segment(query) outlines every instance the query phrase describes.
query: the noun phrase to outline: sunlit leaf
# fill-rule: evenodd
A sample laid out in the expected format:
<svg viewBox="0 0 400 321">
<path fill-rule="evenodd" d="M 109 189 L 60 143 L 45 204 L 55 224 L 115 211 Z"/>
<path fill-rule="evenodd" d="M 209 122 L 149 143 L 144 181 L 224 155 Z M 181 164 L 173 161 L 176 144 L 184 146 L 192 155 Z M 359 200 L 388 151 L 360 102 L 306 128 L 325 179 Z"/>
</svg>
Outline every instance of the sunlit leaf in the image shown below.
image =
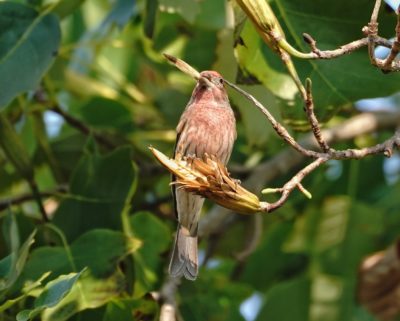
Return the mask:
<svg viewBox="0 0 400 321">
<path fill-rule="evenodd" d="M 67 275 L 62 275 L 47 284 L 44 289 L 34 303 L 34 309 L 30 310 L 24 310 L 18 313 L 17 317 L 17 321 L 27 321 L 32 319 L 42 311 L 47 308 L 53 307 L 59 303 L 70 291 L 82 272 L 78 273 L 71 273 Z"/>
<path fill-rule="evenodd" d="M 91 274 L 83 275 L 73 287 L 70 292 L 57 306 L 45 310 L 42 315 L 42 321 L 62 321 L 67 320 L 72 316 L 78 312 L 87 309 L 93 309 L 103 305 L 119 296 L 125 288 L 125 281 L 124 276 L 119 272 L 117 272 L 112 275 L 104 279 L 97 279 L 90 276 Z"/>
</svg>

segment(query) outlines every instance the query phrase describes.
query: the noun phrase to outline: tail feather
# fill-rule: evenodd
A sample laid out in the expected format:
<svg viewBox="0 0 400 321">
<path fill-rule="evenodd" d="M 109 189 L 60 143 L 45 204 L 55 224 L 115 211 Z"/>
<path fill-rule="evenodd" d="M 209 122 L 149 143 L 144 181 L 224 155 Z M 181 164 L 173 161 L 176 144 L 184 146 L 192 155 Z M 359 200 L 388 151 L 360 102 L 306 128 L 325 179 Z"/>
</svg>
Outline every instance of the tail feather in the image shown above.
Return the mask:
<svg viewBox="0 0 400 321">
<path fill-rule="evenodd" d="M 195 236 L 190 235 L 187 230 L 180 224 L 176 235 L 175 243 L 169 267 L 169 272 L 171 276 L 175 277 L 179 277 L 183 276 L 189 280 L 195 280 L 198 274 L 198 246 L 197 235 Z"/>
</svg>

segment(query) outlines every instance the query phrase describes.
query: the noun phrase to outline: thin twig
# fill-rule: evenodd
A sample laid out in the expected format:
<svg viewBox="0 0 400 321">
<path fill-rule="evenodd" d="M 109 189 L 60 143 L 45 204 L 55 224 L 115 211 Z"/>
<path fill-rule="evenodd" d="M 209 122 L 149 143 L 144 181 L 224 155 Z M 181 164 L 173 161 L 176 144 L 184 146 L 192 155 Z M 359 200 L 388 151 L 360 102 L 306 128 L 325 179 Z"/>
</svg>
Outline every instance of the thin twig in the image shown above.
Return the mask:
<svg viewBox="0 0 400 321">
<path fill-rule="evenodd" d="M 310 164 L 301 170 L 295 175 L 278 191 L 282 193 L 279 200 L 273 203 L 264 203 L 263 211 L 269 213 L 281 207 L 287 200 L 292 191 L 297 187 L 298 187 L 302 180 L 310 173 L 328 160 L 328 158 L 318 158 Z"/>
<path fill-rule="evenodd" d="M 279 123 L 266 108 L 254 97 L 239 87 L 225 80 L 226 83 L 241 94 L 255 105 L 267 118 L 278 135 L 296 150 L 305 156 L 318 159 L 318 158 L 339 160 L 346 159 L 359 159 L 367 156 L 381 153 L 388 157 L 392 155 L 394 147 L 400 147 L 400 134 L 398 130 L 391 138 L 380 144 L 370 147 L 359 149 L 353 149 L 339 150 L 339 151 L 329 148 L 328 152 L 317 152 L 303 147 L 291 136 L 284 126 Z M 311 119 L 315 117 L 313 108 L 309 110 Z M 321 142 L 325 140 L 321 134 L 320 138 L 315 137 L 317 141 L 320 140 Z M 312 96 L 310 93 L 310 100 L 309 104 L 313 105 Z M 313 132 L 314 136 L 319 133 Z"/>
<path fill-rule="evenodd" d="M 303 155 L 315 159 L 312 163 L 301 170 L 281 188 L 272 190 L 282 194 L 280 199 L 274 203 L 270 203 L 264 202 L 260 209 L 265 212 L 270 212 L 282 206 L 292 191 L 297 187 L 310 199 L 311 195 L 301 184 L 303 178 L 325 162 L 331 159 L 339 160 L 344 159 L 359 159 L 371 155 L 381 153 L 388 157 L 392 155 L 393 149 L 400 146 L 400 130 L 397 130 L 393 136 L 384 142 L 371 147 L 356 149 L 337 150 L 330 148 L 321 131 L 319 123 L 314 111 L 314 105 L 311 87 L 311 81 L 307 78 L 306 85 L 306 91 L 304 100 L 306 113 L 311 126 L 314 137 L 323 152 L 317 152 L 313 150 L 305 148 L 301 145 L 293 138 L 285 127 L 276 120 L 266 107 L 262 104 L 253 96 L 234 84 L 226 80 L 224 82 L 237 91 L 256 106 L 266 117 L 271 124 L 277 134 L 286 142 L 297 151 Z M 195 70 L 185 62 L 171 56 L 167 56 L 167 59 L 171 61 L 180 69 L 185 72 Z M 374 11 L 371 21 L 373 22 L 377 15 Z M 218 189 L 218 184 L 213 187 Z M 192 183 L 191 188 L 195 187 Z M 311 47 L 315 47 L 314 43 Z"/>
<path fill-rule="evenodd" d="M 32 194 L 32 200 L 33 198 L 36 202 L 42 217 L 43 222 L 49 222 L 49 217 L 43 203 L 41 196 L 41 191 L 40 193 L 39 188 L 35 180 L 33 179 L 29 181 L 28 181 Z"/>
<path fill-rule="evenodd" d="M 381 143 L 374 146 L 360 149 L 349 149 L 337 151 L 332 151 L 329 158 L 338 160 L 347 159 L 360 159 L 370 155 L 383 154 L 387 157 L 391 157 L 393 153 L 394 148 L 400 148 L 400 130 L 397 130 L 392 137 Z"/>
<path fill-rule="evenodd" d="M 180 59 L 166 53 L 163 53 L 163 54 L 166 59 L 180 70 L 186 74 L 197 80 L 200 78 L 200 73 L 186 62 Z"/>
<path fill-rule="evenodd" d="M 306 91 L 305 110 L 310 124 L 315 137 L 317 141 L 323 152 L 329 152 L 330 148 L 322 136 L 320 126 L 316 116 L 314 112 L 314 104 L 312 94 L 312 86 L 311 79 L 307 78 L 306 81 Z"/>
<path fill-rule="evenodd" d="M 62 116 L 67 123 L 85 135 L 89 135 L 92 134 L 95 140 L 101 145 L 108 149 L 115 149 L 117 146 L 107 138 L 104 136 L 96 132 L 85 124 L 85 123 L 67 113 L 61 108 L 57 105 L 55 105 L 50 109 L 54 112 Z"/>
<path fill-rule="evenodd" d="M 397 56 L 400 50 L 400 14 L 398 9 L 397 12 L 397 21 L 395 30 L 396 32 L 396 38 L 392 45 L 391 50 L 389 54 L 383 63 L 383 68 L 386 70 L 391 68 L 394 60 Z"/>
<path fill-rule="evenodd" d="M 373 11 L 371 17 L 370 22 L 373 23 L 377 23 L 377 19 L 378 19 L 379 12 L 381 5 L 381 0 L 376 0 Z"/>
<path fill-rule="evenodd" d="M 225 81 L 228 85 L 240 93 L 254 104 L 267 118 L 270 122 L 272 126 L 279 136 L 280 136 L 290 145 L 295 149 L 306 156 L 314 158 L 320 157 L 320 154 L 314 151 L 304 149 L 303 147 L 299 145 L 286 129 L 285 127 L 281 125 L 265 107 L 255 98 L 253 96 L 234 84 L 226 80 Z"/>
<path fill-rule="evenodd" d="M 24 194 L 16 196 L 5 199 L 0 199 L 0 211 L 2 211 L 13 205 L 18 205 L 23 203 L 29 201 L 35 200 L 35 196 L 32 194 Z M 67 192 L 66 191 L 66 187 L 64 186 L 60 186 L 55 189 L 50 191 L 42 192 L 39 193 L 40 197 L 43 198 L 57 196 L 61 193 Z"/>
<path fill-rule="evenodd" d="M 368 36 L 351 42 L 347 44 L 343 45 L 336 49 L 330 50 L 321 50 L 317 47 L 316 42 L 311 35 L 307 34 L 308 33 L 303 33 L 303 38 L 307 44 L 309 44 L 312 52 L 309 55 L 308 59 L 331 59 L 339 57 L 353 52 L 363 47 L 367 46 L 369 41 Z M 374 41 L 376 45 L 379 45 L 384 47 L 391 48 L 392 46 L 392 42 L 384 38 L 377 36 Z"/>
<path fill-rule="evenodd" d="M 298 76 L 291 59 L 292 56 L 297 58 L 306 59 L 332 59 L 352 52 L 364 46 L 368 46 L 368 52 L 371 64 L 382 70 L 383 72 L 400 71 L 400 61 L 394 61 L 400 49 L 399 38 L 393 42 L 379 36 L 378 33 L 378 16 L 382 1 L 376 0 L 374 6 L 369 23 L 362 30 L 366 37 L 351 42 L 336 49 L 323 51 L 317 48 L 316 42 L 308 33 L 303 33 L 303 38 L 310 46 L 311 52 L 305 53 L 298 50 L 288 43 L 276 18 L 272 11 L 267 4 L 259 8 L 267 7 L 270 13 L 260 13 L 257 6 L 253 6 L 251 1 L 238 2 L 246 14 L 252 21 L 263 39 L 280 57 L 282 61 L 288 69 L 290 75 L 298 88 L 303 100 L 305 100 L 305 90 Z M 375 53 L 375 48 L 378 44 L 391 49 L 391 52 L 385 60 L 376 58 Z M 400 35 L 400 30 L 396 26 L 396 34 Z M 269 25 L 266 21 L 270 21 Z"/>
<path fill-rule="evenodd" d="M 340 142 L 354 139 L 356 137 L 384 129 L 391 129 L 400 125 L 400 111 L 396 112 L 363 113 L 353 117 L 334 127 L 322 130 L 322 134 L 330 145 Z M 260 164 L 254 168 L 251 174 L 242 184 L 247 188 L 253 190 L 260 190 L 277 178 L 287 174 L 294 169 L 299 167 L 305 161 L 305 155 L 295 152 L 290 146 L 276 155 L 272 159 Z M 221 230 L 222 231 L 227 221 L 231 221 L 233 216 L 230 210 L 215 205 L 200 221 L 199 230 L 199 234 L 203 237 L 207 237 L 211 234 L 217 233 Z M 319 147 L 312 134 L 308 134 L 298 142 L 304 147 L 310 149 L 316 149 Z"/>
</svg>

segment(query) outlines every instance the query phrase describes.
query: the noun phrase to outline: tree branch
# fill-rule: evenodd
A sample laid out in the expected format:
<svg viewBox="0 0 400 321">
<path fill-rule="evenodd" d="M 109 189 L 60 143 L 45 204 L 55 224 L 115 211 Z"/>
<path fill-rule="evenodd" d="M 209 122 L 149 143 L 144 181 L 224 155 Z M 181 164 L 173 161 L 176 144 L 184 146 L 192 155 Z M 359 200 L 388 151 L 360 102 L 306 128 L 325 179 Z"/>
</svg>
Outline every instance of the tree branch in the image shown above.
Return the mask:
<svg viewBox="0 0 400 321">
<path fill-rule="evenodd" d="M 339 48 L 332 50 L 327 50 L 323 51 L 316 47 L 316 40 L 313 39 L 312 36 L 306 33 L 303 33 L 303 39 L 309 46 L 310 44 L 311 52 L 308 59 L 333 59 L 350 53 L 368 45 L 369 39 L 366 37 L 360 39 L 341 46 Z M 384 38 L 377 36 L 374 41 L 376 45 L 385 46 L 383 47 L 392 48 L 392 42 Z"/>
<path fill-rule="evenodd" d="M 305 108 L 306 114 L 310 124 L 315 137 L 319 145 L 323 152 L 327 153 L 330 152 L 330 148 L 322 136 L 320 126 L 316 116 L 314 112 L 314 104 L 312 95 L 311 86 L 312 86 L 311 79 L 307 78 L 309 79 L 306 79 L 306 93 Z"/>
<path fill-rule="evenodd" d="M 24 194 L 4 199 L 0 199 L 0 211 L 2 211 L 13 205 L 18 205 L 23 203 L 29 201 L 35 200 L 35 195 L 26 193 L 28 194 Z M 67 190 L 66 186 L 60 186 L 55 189 L 50 191 L 42 192 L 38 193 L 41 198 L 56 196 L 60 195 L 59 194 L 59 193 L 63 193 L 67 191 Z"/>
<path fill-rule="evenodd" d="M 287 143 L 299 152 L 306 156 L 314 158 L 320 157 L 320 154 L 314 151 L 308 150 L 299 145 L 286 129 L 286 128 L 279 123 L 273 116 L 258 100 L 248 93 L 236 85 L 226 80 L 225 81 L 228 85 L 237 91 L 254 104 L 267 118 L 278 135 L 282 137 Z"/>
<path fill-rule="evenodd" d="M 392 129 L 400 125 L 400 111 L 395 112 L 364 113 L 353 117 L 342 123 L 334 127 L 322 130 L 321 134 L 329 145 L 344 141 L 350 140 L 362 135 L 385 129 Z M 303 154 L 295 152 L 292 148 L 288 147 L 269 160 L 256 166 L 251 174 L 242 184 L 247 188 L 253 190 L 260 190 L 277 178 L 288 173 L 302 164 L 306 158 Z M 226 220 L 231 220 L 232 216 L 230 210 L 219 206 L 214 206 L 200 221 L 199 230 L 199 234 L 206 237 L 216 232 L 224 225 Z M 319 146 L 313 134 L 308 134 L 298 142 L 307 149 L 317 149 Z"/>
<path fill-rule="evenodd" d="M 115 149 L 117 146 L 113 143 L 107 138 L 105 136 L 98 133 L 89 127 L 83 122 L 67 113 L 61 108 L 57 105 L 55 105 L 50 109 L 54 112 L 60 115 L 68 124 L 76 129 L 85 135 L 87 135 L 92 134 L 97 143 L 98 143 L 108 149 Z"/>
<path fill-rule="evenodd" d="M 388 157 L 392 155 L 393 149 L 400 146 L 400 130 L 397 130 L 391 138 L 380 144 L 370 147 L 358 149 L 335 150 L 329 146 L 321 131 L 319 123 L 314 112 L 314 105 L 311 87 L 311 81 L 307 78 L 304 99 L 306 114 L 312 129 L 313 136 L 322 152 L 318 152 L 304 147 L 293 138 L 285 127 L 276 120 L 266 107 L 261 104 L 257 99 L 236 85 L 226 80 L 223 81 L 247 99 L 263 113 L 271 124 L 276 133 L 293 148 L 304 156 L 316 159 L 312 163 L 301 170 L 281 188 L 265 189 L 269 192 L 277 192 L 281 193 L 280 199 L 274 203 L 262 202 L 255 195 L 243 188 L 232 179 L 224 166 L 212 155 L 205 161 L 196 158 L 179 160 L 173 160 L 154 149 L 150 148 L 159 161 L 178 178 L 177 183 L 188 191 L 211 199 L 223 206 L 237 211 L 244 214 L 251 214 L 259 211 L 268 213 L 282 206 L 296 187 L 308 197 L 312 195 L 301 185 L 301 181 L 311 172 L 329 160 L 358 159 L 368 156 L 381 153 Z M 197 71 L 185 62 L 169 55 L 164 56 L 182 71 L 195 78 Z M 377 4 L 372 17 L 377 17 L 376 8 Z M 371 18 L 373 23 L 375 18 Z"/>
<path fill-rule="evenodd" d="M 160 292 L 153 292 L 152 294 L 155 299 L 159 302 L 161 306 L 160 310 L 160 314 L 159 321 L 175 321 L 180 319 L 177 309 L 177 304 L 175 298 L 178 286 L 182 280 L 179 278 L 175 278 L 168 276 L 164 282 L 161 288 Z"/>
<path fill-rule="evenodd" d="M 295 140 L 289 133 L 257 99 L 236 85 L 225 80 L 226 83 L 241 94 L 255 105 L 266 117 L 271 124 L 277 134 L 293 148 L 305 156 L 313 158 L 334 159 L 338 160 L 345 159 L 359 159 L 371 155 L 382 153 L 389 158 L 393 152 L 393 148 L 400 146 L 400 132 L 396 131 L 392 137 L 381 144 L 374 146 L 361 149 L 350 149 L 338 151 L 330 148 L 324 140 L 321 134 L 319 124 L 315 115 L 314 110 L 310 86 L 310 84 L 308 90 L 308 97 L 306 103 L 306 107 L 307 115 L 310 121 L 314 137 L 321 147 L 323 149 L 327 149 L 327 152 L 318 152 L 305 148 L 295 141 Z"/>
<path fill-rule="evenodd" d="M 396 38 L 393 42 L 378 35 L 378 17 L 382 0 L 376 0 L 369 23 L 362 30 L 367 37 L 362 38 L 341 46 L 337 49 L 324 51 L 317 48 L 316 41 L 312 36 L 306 33 L 303 33 L 303 40 L 310 46 L 311 52 L 309 53 L 303 53 L 296 50 L 281 37 L 275 36 L 274 38 L 274 33 L 269 33 L 269 35 L 280 48 L 289 54 L 302 59 L 333 59 L 357 50 L 368 45 L 368 54 L 372 65 L 377 67 L 386 73 L 400 71 L 400 61 L 395 59 L 400 51 L 400 25 L 399 8 L 397 11 L 397 21 L 395 29 L 396 34 Z M 391 49 L 389 55 L 384 59 L 378 59 L 375 55 L 375 49 L 377 45 L 380 45 Z"/>
</svg>

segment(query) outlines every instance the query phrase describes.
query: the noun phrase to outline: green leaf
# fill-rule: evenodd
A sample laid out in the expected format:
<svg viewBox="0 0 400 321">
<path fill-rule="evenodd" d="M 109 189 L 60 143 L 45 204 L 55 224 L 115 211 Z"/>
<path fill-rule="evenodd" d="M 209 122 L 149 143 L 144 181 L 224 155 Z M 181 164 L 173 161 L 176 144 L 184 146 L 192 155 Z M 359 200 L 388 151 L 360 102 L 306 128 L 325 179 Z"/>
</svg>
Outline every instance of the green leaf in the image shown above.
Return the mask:
<svg viewBox="0 0 400 321">
<path fill-rule="evenodd" d="M 44 291 L 40 295 L 35 301 L 35 308 L 45 307 L 45 308 L 54 306 L 62 300 L 68 293 L 79 277 L 81 275 L 82 271 L 78 273 L 72 273 L 68 275 L 63 275 L 54 280 L 49 282 L 45 287 Z"/>
<path fill-rule="evenodd" d="M 164 11 L 171 13 L 179 13 L 184 19 L 190 23 L 194 23 L 195 20 L 200 11 L 200 5 L 198 1 L 190 0 L 159 0 L 160 8 L 163 12 Z"/>
<path fill-rule="evenodd" d="M 226 7 L 225 9 L 226 4 L 224 1 L 204 0 L 199 2 L 200 6 L 200 11 L 196 18 L 194 22 L 195 26 L 207 29 L 218 30 L 226 27 Z"/>
<path fill-rule="evenodd" d="M 102 27 L 116 25 L 120 28 L 122 28 L 128 23 L 130 18 L 136 13 L 136 2 L 129 0 L 117 0 L 113 2 L 113 6 L 109 13 L 105 19 L 102 23 Z"/>
<path fill-rule="evenodd" d="M 304 60 L 293 58 L 296 67 L 301 79 L 304 81 L 306 77 L 311 77 L 313 84 L 313 92 L 316 113 L 320 118 L 325 120 L 329 118 L 344 105 L 351 104 L 360 99 L 364 98 L 388 96 L 398 91 L 398 85 L 400 78 L 399 73 L 385 74 L 370 64 L 367 49 L 363 48 L 350 54 L 331 60 Z M 318 47 L 322 50 L 330 50 L 363 37 L 361 30 L 369 21 L 373 5 L 369 0 L 353 1 L 340 0 L 328 2 L 323 0 L 309 1 L 275 0 L 270 2 L 275 13 L 285 32 L 286 37 L 291 44 L 305 52 L 309 52 L 310 48 L 302 39 L 302 33 L 310 33 L 317 41 Z M 242 57 L 242 67 L 252 74 L 256 67 L 261 66 L 255 73 L 256 77 L 278 96 L 284 98 L 282 94 L 288 86 L 282 80 L 281 73 L 288 74 L 277 55 L 263 43 L 259 46 L 258 56 L 259 62 Z M 281 109 L 287 122 L 295 124 L 305 123 L 305 118 L 301 102 L 298 95 L 292 96 Z M 390 37 L 394 36 L 395 19 L 381 10 L 379 21 L 380 34 Z M 244 33 L 244 44 L 255 42 L 254 37 L 260 37 L 254 30 L 250 33 Z M 293 83 L 288 90 L 292 95 Z M 247 48 L 240 48 L 246 52 Z M 263 57 L 259 56 L 262 52 Z M 276 79 L 277 83 L 273 84 Z"/>
<path fill-rule="evenodd" d="M 383 223 L 385 219 L 385 213 L 378 207 L 364 204 L 347 196 L 339 196 L 325 198 L 323 205 L 308 210 L 302 218 L 296 222 L 292 237 L 285 246 L 289 250 L 296 251 L 300 250 L 308 251 L 310 258 L 310 278 L 312 283 L 313 295 L 311 299 L 312 312 L 327 321 L 351 319 L 355 305 L 353 299 L 358 277 L 358 267 L 362 258 L 368 253 L 374 250 L 376 242 L 382 234 Z"/>
<path fill-rule="evenodd" d="M 285 70 L 278 70 L 269 64 L 271 63 L 263 56 L 263 41 L 250 22 L 247 22 L 244 27 L 240 35 L 244 42 L 244 45 L 237 45 L 235 50 L 240 68 L 237 80 L 240 83 L 252 85 L 253 84 L 261 83 L 270 91 L 279 98 L 289 100 L 293 100 L 298 91 L 296 86 L 288 74 L 285 73 Z"/>
<path fill-rule="evenodd" d="M 284 321 L 305 321 L 309 320 L 308 316 L 309 312 L 310 298 L 310 282 L 306 277 L 301 277 L 293 280 L 281 283 L 267 292 L 266 297 L 267 298 L 256 320 L 259 321 L 273 321 L 277 320 Z"/>
<path fill-rule="evenodd" d="M 81 236 L 71 245 L 71 249 L 74 260 L 74 262 L 78 269 L 85 266 L 89 267 L 94 276 L 102 276 L 110 274 L 114 271 L 116 263 L 122 258 L 138 249 L 141 243 L 136 239 L 132 239 L 127 237 L 122 233 L 104 229 L 105 230 L 92 230 Z"/>
<path fill-rule="evenodd" d="M 244 321 L 244 318 L 240 315 L 239 310 L 240 304 L 252 294 L 251 288 L 244 284 L 239 282 L 232 282 L 229 277 L 229 273 L 224 269 L 217 269 L 203 269 L 200 277 L 194 282 L 182 282 L 179 288 L 179 293 L 181 301 L 180 308 L 180 312 L 182 313 L 183 319 L 195 321 L 206 320 L 215 320 L 226 321 L 237 320 Z"/>
<path fill-rule="evenodd" d="M 240 112 L 245 130 L 247 140 L 249 145 L 264 146 L 273 131 L 272 126 L 266 126 L 266 121 L 259 110 L 250 106 L 248 100 L 236 92 L 231 92 L 231 100 L 233 104 L 237 106 Z M 264 87 L 258 85 L 254 86 L 240 86 L 245 90 L 256 97 L 264 104 L 268 106 L 268 110 L 273 113 L 275 117 L 280 118 L 280 115 L 277 107 L 276 100 Z"/>
<path fill-rule="evenodd" d="M 27 321 L 33 318 L 46 308 L 52 307 L 58 304 L 71 290 L 73 286 L 82 273 L 82 271 L 78 273 L 71 273 L 67 275 L 61 275 L 56 279 L 47 283 L 44 289 L 34 303 L 35 309 L 21 311 L 17 316 L 17 321 Z"/>
<path fill-rule="evenodd" d="M 131 132 L 134 128 L 132 121 L 132 115 L 125 106 L 118 102 L 114 100 L 99 97 L 95 97 L 83 105 L 79 110 L 82 116 L 83 120 L 88 124 L 95 128 L 104 129 L 117 130 L 123 133 L 127 133 Z"/>
<path fill-rule="evenodd" d="M 6 244 L 11 252 L 17 252 L 20 246 L 20 239 L 15 213 L 9 208 L 7 211 L 2 228 L 2 230 Z"/>
<path fill-rule="evenodd" d="M 68 250 L 61 247 L 41 247 L 33 251 L 19 282 L 23 283 L 35 279 L 44 271 L 52 271 L 52 277 L 68 273 L 74 269 L 87 269 L 88 271 L 83 274 L 77 284 L 63 300 L 50 309 L 46 309 L 42 316 L 42 320 L 66 320 L 77 312 L 90 308 L 94 308 L 103 305 L 122 293 L 126 287 L 126 279 L 116 266 L 122 259 L 137 250 L 141 243 L 137 240 L 126 237 L 123 233 L 104 229 L 90 231 L 83 235 L 71 244 Z M 47 294 L 40 299 L 34 309 L 25 316 L 22 312 L 21 317 L 31 317 L 42 311 L 45 302 L 50 302 L 51 296 Z M 46 303 L 47 308 L 51 306 Z"/>
<path fill-rule="evenodd" d="M 10 2 L 0 2 L 0 93 L 0 107 L 4 107 L 16 96 L 20 93 L 37 87 L 41 78 L 52 62 L 57 52 L 60 41 L 60 29 L 57 17 L 54 15 L 45 13 L 39 14 L 31 8 L 21 4 Z"/>
<path fill-rule="evenodd" d="M 130 202 L 131 189 L 135 184 L 136 174 L 130 156 L 130 148 L 121 148 L 105 156 L 100 156 L 89 152 L 84 155 L 76 168 L 71 180 L 70 187 L 70 197 L 63 201 L 55 214 L 54 223 L 59 226 L 70 240 L 93 228 L 102 228 L 121 229 L 121 214 L 126 202 Z"/>
<path fill-rule="evenodd" d="M 43 246 L 34 250 L 31 254 L 21 279 L 26 281 L 35 279 L 45 271 L 52 271 L 52 275 L 58 275 L 70 272 L 75 268 L 79 270 L 87 267 L 94 277 L 103 277 L 111 274 L 115 271 L 117 263 L 127 255 L 134 252 L 140 245 L 139 241 L 127 237 L 121 232 L 114 231 L 103 229 L 94 229 L 84 234 L 76 240 L 70 246 L 70 254 L 65 248 L 59 247 L 49 247 Z"/>
<path fill-rule="evenodd" d="M 15 298 L 7 300 L 0 305 L 0 313 L 8 309 L 17 303 L 25 299 L 34 291 L 39 287 L 42 285 L 42 281 L 47 278 L 50 274 L 52 272 L 46 272 L 37 280 L 31 283 L 26 284 L 22 289 L 22 291 L 21 291 L 23 294 Z"/>
<path fill-rule="evenodd" d="M 132 298 L 114 300 L 108 303 L 104 317 L 103 321 L 132 321 L 132 315 L 137 316 L 143 319 L 148 320 L 156 320 L 157 315 L 158 311 L 158 303 L 150 298 L 144 297 L 140 299 L 130 299 Z"/>
<path fill-rule="evenodd" d="M 21 273 L 24 268 L 28 255 L 30 247 L 34 242 L 34 237 L 36 233 L 36 230 L 30 234 L 20 248 L 19 234 L 15 218 L 13 213 L 9 211 L 4 227 L 8 235 L 8 239 L 10 244 L 11 254 L 0 260 L 0 292 L 5 291 L 11 287 L 15 282 Z"/>
<path fill-rule="evenodd" d="M 74 286 L 68 295 L 56 306 L 45 310 L 42 315 L 42 321 L 63 321 L 68 320 L 75 314 L 80 311 L 97 308 L 117 298 L 125 289 L 125 277 L 121 272 L 117 271 L 107 278 L 100 279 L 94 278 L 89 274 L 84 273 L 77 283 Z"/>
<path fill-rule="evenodd" d="M 1 279 L 5 279 L 9 273 L 11 269 L 12 261 L 13 257 L 11 254 L 7 256 L 0 260 L 0 277 Z M 4 285 L 1 284 L 5 281 L 4 280 L 0 280 L 3 282 L 0 282 L 1 287 L 0 288 L 4 286 Z"/>
<path fill-rule="evenodd" d="M 157 274 L 163 270 L 165 258 L 161 258 L 161 253 L 166 252 L 169 248 L 171 244 L 171 235 L 170 231 L 165 224 L 152 214 L 147 212 L 140 212 L 134 214 L 131 218 L 131 225 L 134 236 L 142 242 L 142 246 L 134 253 L 135 277 L 134 287 L 135 289 L 135 297 L 140 297 L 149 291 L 154 290 L 154 286 L 158 280 Z"/>
<path fill-rule="evenodd" d="M 147 2 L 146 0 L 144 28 L 144 32 L 146 36 L 147 37 L 151 39 L 153 37 L 156 20 L 157 11 L 158 7 L 158 0 L 148 0 Z"/>
<path fill-rule="evenodd" d="M 292 253 L 284 251 L 283 247 L 293 229 L 293 222 L 276 222 L 268 227 L 264 234 L 259 246 L 248 259 L 242 275 L 241 280 L 250 284 L 258 291 L 264 291 L 275 282 L 285 278 L 285 276 L 303 271 L 307 264 L 307 259 L 303 253 Z"/>
<path fill-rule="evenodd" d="M 122 29 L 136 12 L 135 2 L 130 0 L 117 0 L 113 2 L 112 7 L 104 19 L 94 29 L 86 31 L 79 41 L 84 44 L 90 42 L 95 42 L 97 41 L 101 43 L 112 30 L 116 26 Z M 73 55 L 69 68 L 75 72 L 83 75 L 87 74 L 90 65 L 93 61 L 93 58 L 99 48 L 98 46 L 94 47 L 83 45 L 82 46 L 78 46 Z"/>
<path fill-rule="evenodd" d="M 52 12 L 60 17 L 60 19 L 61 19 L 69 15 L 74 12 L 77 8 L 83 4 L 85 0 L 59 0 L 56 5 L 52 8 Z"/>
</svg>

